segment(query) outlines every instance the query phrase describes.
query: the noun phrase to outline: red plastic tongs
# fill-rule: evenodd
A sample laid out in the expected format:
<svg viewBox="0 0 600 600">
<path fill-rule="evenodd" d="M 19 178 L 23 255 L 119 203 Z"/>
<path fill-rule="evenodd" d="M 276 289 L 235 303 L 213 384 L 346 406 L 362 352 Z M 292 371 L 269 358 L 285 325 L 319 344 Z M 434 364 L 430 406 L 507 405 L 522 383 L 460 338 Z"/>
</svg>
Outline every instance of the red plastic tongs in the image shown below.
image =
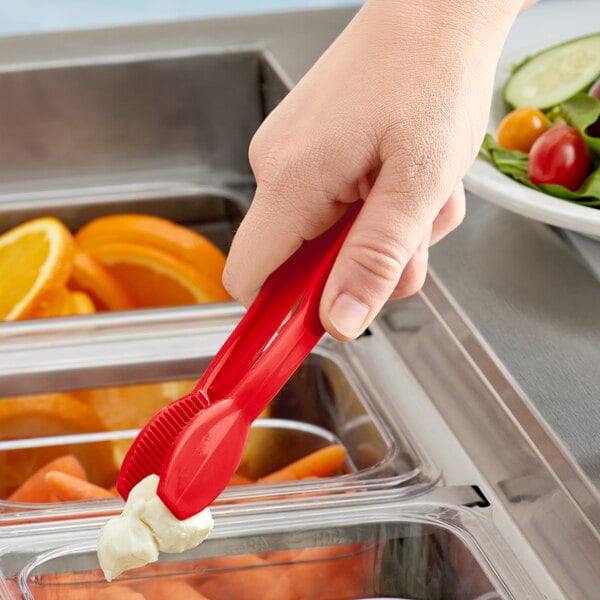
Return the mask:
<svg viewBox="0 0 600 600">
<path fill-rule="evenodd" d="M 362 200 L 350 206 L 342 218 L 331 228 L 315 239 L 307 241 L 267 279 L 254 302 L 216 355 L 192 392 L 159 411 L 139 433 L 124 460 L 117 483 L 118 492 L 126 499 L 132 487 L 148 475 L 159 475 L 158 495 L 177 518 L 185 519 L 203 510 L 217 497 L 229 482 L 240 462 L 251 424 L 284 385 L 324 334 L 324 329 L 319 318 L 319 304 L 323 289 L 338 252 L 362 205 Z M 282 327 L 283 323 L 297 304 L 297 308 Z"/>
</svg>

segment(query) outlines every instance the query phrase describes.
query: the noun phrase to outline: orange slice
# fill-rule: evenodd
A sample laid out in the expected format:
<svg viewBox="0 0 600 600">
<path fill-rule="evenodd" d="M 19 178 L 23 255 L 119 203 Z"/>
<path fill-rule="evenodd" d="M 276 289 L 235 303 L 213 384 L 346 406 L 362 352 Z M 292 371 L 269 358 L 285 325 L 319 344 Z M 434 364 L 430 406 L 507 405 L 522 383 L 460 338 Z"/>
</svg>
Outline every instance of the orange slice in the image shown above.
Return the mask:
<svg viewBox="0 0 600 600">
<path fill-rule="evenodd" d="M 65 287 L 63 286 L 58 288 L 43 301 L 38 303 L 36 307 L 32 309 L 28 318 L 56 317 L 61 316 L 66 316 L 70 311 L 71 304 L 70 291 Z"/>
<path fill-rule="evenodd" d="M 70 289 L 78 291 L 84 291 L 91 299 L 93 303 L 100 310 L 121 310 L 130 309 L 135 307 L 134 301 L 124 286 L 99 262 L 87 252 L 77 250 L 74 256 L 72 272 L 68 284 Z"/>
<path fill-rule="evenodd" d="M 52 317 L 60 317 L 73 315 L 90 314 L 96 312 L 95 306 L 91 299 L 85 292 L 79 291 L 71 291 L 65 287 L 58 289 L 54 295 L 46 302 L 41 305 L 34 311 L 30 314 L 30 318 Z"/>
<path fill-rule="evenodd" d="M 50 394 L 9 398 L 0 400 L 0 440 L 8 440 L 100 431 L 105 430 L 104 424 L 92 408 L 67 394 Z M 32 446 L 28 448 L 0 451 L 0 497 L 5 498 L 35 471 L 55 458 L 65 454 L 72 454 L 78 458 L 88 474 L 90 481 L 103 486 L 108 486 L 114 483 L 117 471 L 114 461 L 112 445 L 107 442 L 89 442 L 76 444 L 40 447 Z"/>
<path fill-rule="evenodd" d="M 128 242 L 115 242 L 96 246 L 88 249 L 89 253 L 105 267 L 127 288 L 137 307 L 155 307 L 223 301 L 230 298 L 222 286 L 211 277 L 199 271 L 191 264 L 166 251 L 147 245 Z"/>
<path fill-rule="evenodd" d="M 69 314 L 79 315 L 86 314 L 91 314 L 96 312 L 95 306 L 90 296 L 82 291 L 72 291 L 69 295 L 71 312 Z"/>
<path fill-rule="evenodd" d="M 114 430 L 138 428 L 144 426 L 156 412 L 171 402 L 192 391 L 197 380 L 181 380 L 177 381 L 138 384 L 73 391 L 69 394 L 89 406 L 98 416 L 102 421 L 107 429 Z"/>
<path fill-rule="evenodd" d="M 52 300 L 58 289 L 64 286 L 70 274 L 75 246 L 71 234 L 61 222 L 51 216 L 29 221 L 12 229 L 0 237 L 0 320 L 13 320 L 27 318 L 43 309 L 44 305 Z"/>
<path fill-rule="evenodd" d="M 221 280 L 226 258 L 223 252 L 207 238 L 189 228 L 160 217 L 140 214 L 121 214 L 100 217 L 92 221 L 80 229 L 75 236 L 79 247 L 85 250 L 101 245 L 117 242 L 130 242 L 152 246 L 170 253 L 190 263 L 198 270 L 222 286 Z"/>
<path fill-rule="evenodd" d="M 69 392 L 75 397 L 89 406 L 100 418 L 108 430 L 121 430 L 141 428 L 163 407 L 193 390 L 197 380 L 182 380 L 178 381 L 140 384 L 124 386 L 108 387 Z M 120 465 L 133 440 L 114 440 L 113 446 L 116 465 Z"/>
</svg>

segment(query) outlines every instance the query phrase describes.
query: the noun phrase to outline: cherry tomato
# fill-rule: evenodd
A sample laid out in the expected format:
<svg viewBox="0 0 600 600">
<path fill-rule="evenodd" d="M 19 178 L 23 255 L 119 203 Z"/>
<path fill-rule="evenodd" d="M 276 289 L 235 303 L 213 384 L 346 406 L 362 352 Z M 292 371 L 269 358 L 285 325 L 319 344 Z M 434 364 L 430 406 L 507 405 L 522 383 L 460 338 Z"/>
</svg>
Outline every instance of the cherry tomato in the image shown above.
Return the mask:
<svg viewBox="0 0 600 600">
<path fill-rule="evenodd" d="M 498 127 L 497 137 L 499 146 L 509 150 L 519 150 L 528 153 L 537 138 L 549 128 L 548 118 L 538 109 L 526 107 L 520 107 L 512 111 L 505 116 Z"/>
<path fill-rule="evenodd" d="M 567 125 L 552 127 L 538 138 L 533 145 L 529 154 L 528 167 L 529 180 L 536 185 L 545 184 L 558 184 L 574 191 L 580 187 L 588 173 L 590 161 L 588 148 L 581 134 L 573 128 Z"/>
</svg>

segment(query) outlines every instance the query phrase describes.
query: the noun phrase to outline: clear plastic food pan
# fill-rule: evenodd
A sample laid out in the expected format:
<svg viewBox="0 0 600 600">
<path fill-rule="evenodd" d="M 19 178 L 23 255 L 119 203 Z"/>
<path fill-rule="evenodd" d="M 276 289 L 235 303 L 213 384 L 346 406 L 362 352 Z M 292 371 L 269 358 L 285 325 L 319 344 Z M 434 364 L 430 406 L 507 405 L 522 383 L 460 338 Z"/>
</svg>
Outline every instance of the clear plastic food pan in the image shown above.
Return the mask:
<svg viewBox="0 0 600 600">
<path fill-rule="evenodd" d="M 475 510 L 435 504 L 387 504 L 360 508 L 286 511 L 254 516 L 214 511 L 215 527 L 208 540 L 196 549 L 180 554 L 161 554 L 159 562 L 126 572 L 109 584 L 104 580 L 96 556 L 98 525 L 69 527 L 37 532 L 35 537 L 17 539 L 0 551 L 1 597 L 7 600 L 16 598 L 76 600 L 116 598 L 135 600 L 168 598 L 175 600 L 316 599 L 340 600 L 384 598 L 431 600 L 516 600 L 540 598 L 499 534 Z"/>
<path fill-rule="evenodd" d="M 82 465 L 89 481 L 110 490 L 114 485 L 121 462 L 135 434 L 160 407 L 192 390 L 194 383 L 193 374 L 202 372 L 236 320 L 230 319 L 228 324 L 211 321 L 195 328 L 188 321 L 181 332 L 172 328 L 151 330 L 136 340 L 125 334 L 127 345 L 110 335 L 105 348 L 97 341 L 88 345 L 60 343 L 50 358 L 44 344 L 36 346 L 42 358 L 27 375 L 16 367 L 0 379 L 0 411 L 5 413 L 5 425 L 0 442 L 0 524 L 11 525 L 121 510 L 122 500 L 117 497 L 56 501 L 56 497 L 13 497 L 18 486 L 39 469 L 66 455 L 75 457 Z M 439 480 L 440 474 L 398 419 L 387 416 L 386 406 L 392 406 L 394 399 L 379 392 L 367 376 L 352 366 L 352 346 L 326 337 L 298 369 L 253 427 L 238 473 L 242 479 L 232 480 L 216 503 L 323 503 L 328 498 L 343 498 L 350 493 L 360 502 L 359 492 L 408 496 L 425 492 Z M 260 480 L 264 477 L 332 443 L 344 447 L 345 461 L 323 476 L 273 482 Z M 170 348 L 185 347 L 187 352 L 166 358 Z M 161 353 L 161 341 L 170 346 Z M 24 357 L 35 358 L 23 348 Z"/>
</svg>

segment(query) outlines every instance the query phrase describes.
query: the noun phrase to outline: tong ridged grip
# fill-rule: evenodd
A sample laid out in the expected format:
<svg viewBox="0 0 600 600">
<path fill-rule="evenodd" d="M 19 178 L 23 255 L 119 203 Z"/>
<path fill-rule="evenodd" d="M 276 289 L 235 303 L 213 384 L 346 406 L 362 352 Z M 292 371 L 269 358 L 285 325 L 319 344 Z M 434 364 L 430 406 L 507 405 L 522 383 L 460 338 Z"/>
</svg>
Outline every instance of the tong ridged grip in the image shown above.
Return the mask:
<svg viewBox="0 0 600 600">
<path fill-rule="evenodd" d="M 132 487 L 149 475 L 160 473 L 165 455 L 179 434 L 198 412 L 206 408 L 209 403 L 205 396 L 200 392 L 192 392 L 165 407 L 141 430 L 126 456 L 121 468 L 117 484 L 117 488 L 121 496 L 126 500 Z"/>
</svg>

